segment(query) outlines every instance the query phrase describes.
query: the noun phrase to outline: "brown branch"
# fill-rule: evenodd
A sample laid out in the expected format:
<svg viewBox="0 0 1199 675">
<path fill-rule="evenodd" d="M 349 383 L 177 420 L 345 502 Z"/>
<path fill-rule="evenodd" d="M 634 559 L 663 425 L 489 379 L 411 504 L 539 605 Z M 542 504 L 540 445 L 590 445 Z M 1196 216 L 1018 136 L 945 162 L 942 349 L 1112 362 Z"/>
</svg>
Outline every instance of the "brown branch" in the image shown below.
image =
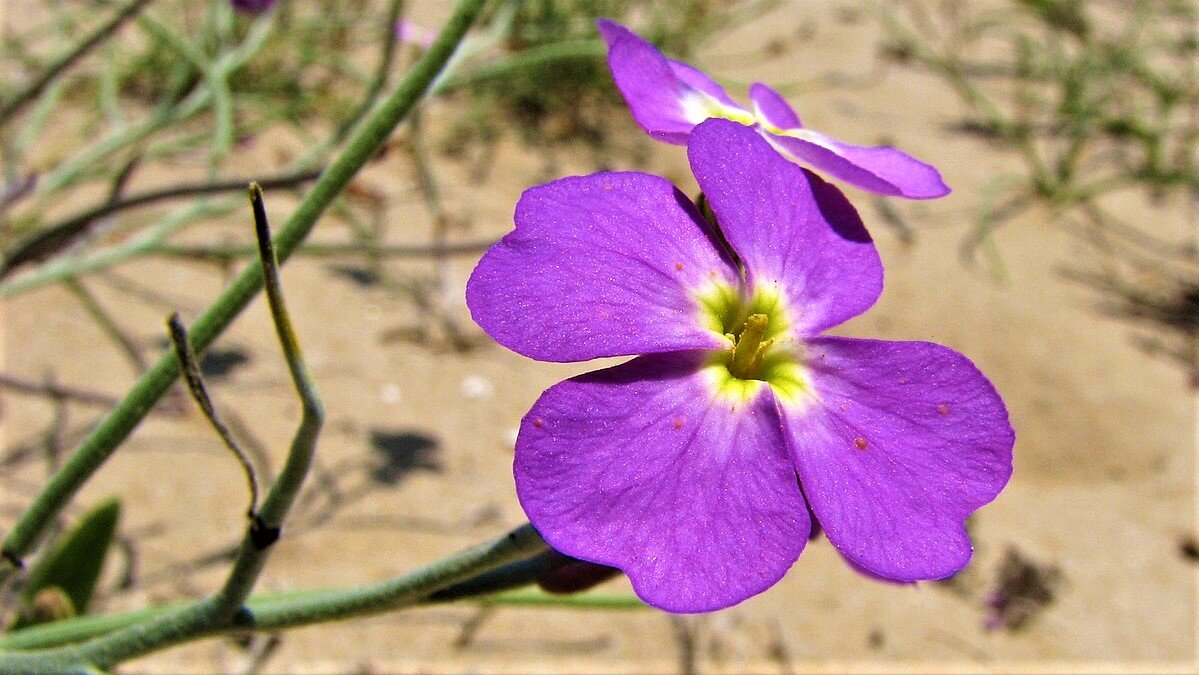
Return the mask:
<svg viewBox="0 0 1199 675">
<path fill-rule="evenodd" d="M 6 254 L 0 266 L 0 279 L 5 278 L 22 265 L 46 259 L 66 248 L 88 232 L 94 222 L 106 216 L 125 210 L 175 198 L 241 190 L 251 181 L 247 179 L 234 179 L 213 183 L 180 185 L 142 192 L 123 199 L 106 202 L 35 233 Z M 316 179 L 320 175 L 321 169 L 309 169 L 256 181 L 265 188 L 280 188 L 293 187 Z"/>
</svg>

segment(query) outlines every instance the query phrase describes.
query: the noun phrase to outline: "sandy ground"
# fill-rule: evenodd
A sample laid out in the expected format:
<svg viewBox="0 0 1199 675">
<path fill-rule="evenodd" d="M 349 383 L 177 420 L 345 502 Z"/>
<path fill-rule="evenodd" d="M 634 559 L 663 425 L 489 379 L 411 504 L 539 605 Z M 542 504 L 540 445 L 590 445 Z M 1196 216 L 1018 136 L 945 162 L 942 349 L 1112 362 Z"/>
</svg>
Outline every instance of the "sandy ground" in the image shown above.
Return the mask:
<svg viewBox="0 0 1199 675">
<path fill-rule="evenodd" d="M 725 612 L 677 620 L 652 610 L 614 612 L 504 608 L 482 615 L 470 605 L 412 611 L 285 633 L 263 672 L 675 672 L 687 645 L 700 672 L 750 672 L 1098 669 L 1191 670 L 1196 658 L 1196 564 L 1180 553 L 1180 542 L 1195 530 L 1194 404 L 1185 372 L 1168 361 L 1149 357 L 1133 341 L 1134 330 L 1095 311 L 1095 296 L 1060 275 L 1064 267 L 1086 267 L 1090 250 L 1040 212 L 1025 214 L 996 235 L 1006 279 L 962 267 L 955 250 L 977 213 L 980 188 L 1013 165 L 993 148 L 946 130 L 963 113 L 955 100 L 932 78 L 897 70 L 872 86 L 815 91 L 791 97 L 809 126 L 867 145 L 885 134 L 897 145 L 939 166 L 956 193 L 933 203 L 892 203 L 917 228 L 910 246 L 884 224 L 868 195 L 849 191 L 876 238 L 887 267 L 887 288 L 875 309 L 837 330 L 846 335 L 938 341 L 968 354 L 1004 394 L 1018 435 L 1015 474 L 1008 488 L 973 519 L 976 559 L 953 585 L 893 586 L 856 575 L 822 539 L 810 546 L 785 580 L 765 593 Z M 283 281 L 329 415 L 316 480 L 260 583 L 263 590 L 349 585 L 390 577 L 524 522 L 511 479 L 512 442 L 517 421 L 544 388 L 594 365 L 550 365 L 525 360 L 483 339 L 467 353 L 404 336 L 427 320 L 404 295 L 378 286 L 361 287 L 337 268 L 357 263 L 307 258 L 288 263 Z M 124 500 L 123 532 L 135 541 L 137 583 L 133 590 L 107 592 L 102 608 L 115 610 L 199 595 L 218 584 L 224 567 L 205 558 L 233 544 L 240 530 L 244 488 L 236 466 L 197 414 L 148 418 L 75 502 L 79 507 L 116 493 Z M 867 71 L 879 36 L 869 22 L 846 22 L 834 2 L 788 5 L 765 20 L 718 38 L 702 64 L 746 82 L 805 79 L 831 71 L 854 75 Z M 5 301 L 5 371 L 38 380 L 52 367 L 57 381 L 121 394 L 135 376 L 69 294 L 52 288 Z M 299 411 L 260 299 L 216 345 L 249 358 L 212 384 L 215 399 L 251 426 L 277 469 Z M 500 236 L 511 227 L 511 208 L 523 188 L 554 176 L 595 170 L 587 152 L 559 147 L 552 159 L 507 141 L 488 180 L 476 185 L 462 161 L 438 158 L 448 212 L 463 226 L 452 235 L 461 240 Z M 90 284 L 150 357 L 159 353 L 164 316 L 175 308 L 190 320 L 218 294 L 226 278 L 211 267 L 156 261 L 126 265 L 118 277 L 141 290 L 103 280 Z M 986 630 L 984 599 L 1008 547 L 1060 573 L 1055 598 L 1019 630 Z M 430 214 L 411 194 L 413 171 L 396 155 L 370 168 L 360 180 L 386 197 L 389 242 L 418 243 L 429 239 Z M 242 645 L 218 638 L 128 663 L 121 672 L 234 672 L 249 658 Z M 4 449 L 36 441 L 51 422 L 51 408 L 43 400 L 4 395 Z M 0 530 L 46 476 L 42 462 L 0 464 Z M 1131 219 L 1154 218 L 1162 234 L 1185 239 L 1193 226 L 1178 208 L 1153 212 L 1131 199 L 1121 211 Z M 647 166 L 694 192 L 682 148 L 653 146 Z M 460 300 L 473 258 L 453 263 L 450 312 L 473 335 L 480 336 Z M 745 59 L 746 48 L 776 37 L 791 41 L 805 22 L 807 40 L 770 61 Z M 248 219 L 189 233 L 189 240 L 248 239 Z M 434 274 L 429 261 L 386 263 L 395 279 Z M 249 149 L 265 167 L 284 139 L 264 139 Z M 317 229 L 315 240 L 342 241 L 343 227 L 330 218 Z M 269 198 L 271 214 L 281 223 L 295 202 L 282 195 Z M 80 425 L 99 414 L 95 408 L 72 407 L 69 421 Z M 442 11 L 426 2 L 415 17 L 434 23 Z M 604 590 L 627 593 L 627 583 L 616 580 Z"/>
</svg>

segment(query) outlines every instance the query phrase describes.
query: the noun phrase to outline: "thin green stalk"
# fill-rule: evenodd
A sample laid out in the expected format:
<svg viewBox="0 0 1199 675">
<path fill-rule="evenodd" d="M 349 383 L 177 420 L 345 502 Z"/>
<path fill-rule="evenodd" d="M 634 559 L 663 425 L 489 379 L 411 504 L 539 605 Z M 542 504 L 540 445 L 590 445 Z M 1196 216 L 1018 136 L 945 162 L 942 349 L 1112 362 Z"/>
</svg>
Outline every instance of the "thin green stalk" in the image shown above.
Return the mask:
<svg viewBox="0 0 1199 675">
<path fill-rule="evenodd" d="M 85 233 L 94 222 L 108 216 L 130 209 L 185 196 L 204 195 L 245 189 L 250 179 L 234 179 L 215 182 L 185 184 L 145 191 L 113 200 L 107 200 L 96 206 L 40 229 L 13 247 L 0 264 L 0 280 L 10 274 L 17 267 L 44 257 L 50 257 Z M 267 189 L 282 187 L 293 187 L 315 180 L 319 175 L 319 170 L 309 170 L 283 174 L 258 181 Z M 4 287 L 0 284 L 0 294 Z"/>
<path fill-rule="evenodd" d="M 209 161 L 210 177 L 214 177 L 217 170 L 232 147 L 234 140 L 234 106 L 228 80 L 232 68 L 207 59 L 201 50 L 150 16 L 141 16 L 137 22 L 147 33 L 168 45 L 203 75 L 211 94 L 213 110 L 213 128 Z M 219 13 L 220 5 L 214 5 L 212 15 Z"/>
<path fill-rule="evenodd" d="M 225 2 L 211 3 L 212 12 L 210 13 L 211 25 L 206 32 L 215 34 L 217 41 L 218 49 L 223 49 L 228 43 L 232 41 L 235 23 L 235 13 L 231 3 Z"/>
<path fill-rule="evenodd" d="M 154 619 L 182 609 L 186 603 L 113 614 L 83 616 L 31 627 L 0 635 L 0 650 L 16 651 L 52 648 L 86 641 L 132 625 Z M 589 592 L 573 595 L 553 595 L 532 589 L 509 586 L 505 590 L 494 589 L 482 594 L 451 594 L 444 592 L 470 584 L 471 578 L 430 594 L 413 606 L 429 606 L 448 603 L 469 603 L 490 606 L 539 606 L 587 609 L 647 609 L 646 605 L 634 596 L 610 593 Z M 277 629 L 272 623 L 273 615 L 264 609 L 273 606 L 277 607 L 292 602 L 304 602 L 303 598 L 313 593 L 326 593 L 330 591 L 309 591 L 263 594 L 252 597 L 246 602 L 246 610 L 257 622 L 254 630 L 265 632 Z M 480 574 L 476 578 L 486 577 L 508 567 L 523 567 L 531 559 L 522 559 Z M 533 579 L 525 578 L 518 585 L 525 586 L 534 583 Z"/>
<path fill-rule="evenodd" d="M 180 102 L 176 97 L 186 83 L 190 71 L 193 67 L 206 77 L 210 77 L 212 67 L 194 47 L 151 18 L 143 16 L 138 19 L 140 26 L 185 57 L 179 61 L 179 69 L 172 76 L 175 80 L 164 99 L 151 116 L 132 125 L 119 127 L 60 166 L 39 184 L 39 193 L 58 190 L 76 180 L 81 173 L 92 168 L 104 157 L 121 148 L 137 143 L 170 124 L 181 124 L 208 106 L 213 95 L 213 88 L 204 88 L 193 92 Z M 246 53 L 238 52 L 230 60 L 230 68 L 251 56 L 247 49 Z"/>
<path fill-rule="evenodd" d="M 461 343 L 460 329 L 448 315 L 446 309 L 452 300 L 452 270 L 449 257 L 441 252 L 447 244 L 449 226 L 441 195 L 441 188 L 428 157 L 424 140 L 424 130 L 421 113 L 419 109 L 413 116 L 411 123 L 410 148 L 415 167 L 419 191 L 424 200 L 432 218 L 432 247 L 439 252 L 434 257 L 434 265 L 437 277 L 436 290 L 440 298 L 436 305 L 436 316 L 454 343 Z"/>
<path fill-rule="evenodd" d="M 115 126 L 123 126 L 127 123 L 120 99 L 120 83 L 121 73 L 116 48 L 111 44 L 104 49 L 104 66 L 99 75 L 97 91 L 97 107 L 108 124 Z"/>
<path fill-rule="evenodd" d="M 212 92 L 208 89 L 202 89 L 194 92 L 176 106 L 167 106 L 159 109 L 149 117 L 128 126 L 114 130 L 61 165 L 39 182 L 38 192 L 42 194 L 59 190 L 76 180 L 80 174 L 95 168 L 103 158 L 120 149 L 141 141 L 170 124 L 181 124 L 202 110 L 209 102 Z"/>
<path fill-rule="evenodd" d="M 167 615 L 183 609 L 191 603 L 177 603 L 170 606 L 105 615 L 79 617 L 31 627 L 7 634 L 0 634 L 0 650 L 19 650 L 42 649 L 77 643 Z M 494 597 L 498 593 L 531 585 L 549 569 L 549 550 L 486 570 L 429 594 L 418 604 L 427 605 Z M 288 591 L 290 592 L 261 594 L 248 599 L 246 605 L 248 612 L 261 620 L 263 606 L 299 601 L 310 595 L 330 593 L 334 591 Z"/>
<path fill-rule="evenodd" d="M 554 595 L 535 589 L 529 588 L 500 593 L 480 599 L 479 604 L 486 606 L 569 608 L 595 610 L 641 610 L 650 608 L 636 596 L 626 594 L 600 593 L 589 592 L 572 595 Z"/>
<path fill-rule="evenodd" d="M 241 466 L 246 477 L 249 496 L 249 505 L 247 509 L 247 516 L 252 519 L 256 517 L 259 492 L 257 474 L 253 464 L 219 416 L 204 383 L 200 362 L 192 349 L 186 328 L 177 312 L 171 314 L 168 320 L 168 330 L 190 394 L 206 419 Z"/>
<path fill-rule="evenodd" d="M 133 0 L 118 11 L 109 21 L 101 25 L 89 36 L 60 57 L 37 78 L 0 106 L 0 126 L 32 100 L 37 97 L 44 88 L 52 82 L 63 72 L 82 57 L 107 39 L 113 36 L 126 21 L 135 16 L 154 0 Z"/>
<path fill-rule="evenodd" d="M 525 571 L 544 571 L 543 556 L 530 549 L 528 553 L 532 558 L 517 556 L 516 560 L 480 573 L 431 593 L 414 603 L 414 607 L 450 603 L 474 603 L 499 607 L 560 607 L 584 609 L 646 609 L 647 605 L 636 597 L 591 591 L 567 596 L 554 595 L 525 587 L 536 582 L 536 576 Z M 0 635 L 0 651 L 38 650 L 80 643 L 139 623 L 156 619 L 187 607 L 187 603 L 177 603 L 148 609 L 136 609 L 125 613 L 75 617 L 31 627 Z M 332 593 L 338 591 L 286 591 L 253 596 L 246 601 L 246 613 L 254 617 L 256 630 L 266 632 L 279 628 L 273 621 L 280 615 L 278 609 L 290 603 L 302 604 L 314 593 Z M 476 584 L 475 579 L 492 580 L 503 578 L 511 583 Z"/>
<path fill-rule="evenodd" d="M 213 596 L 187 607 L 113 633 L 82 647 L 72 657 L 88 665 L 110 666 L 137 655 L 159 649 L 230 624 L 241 611 L 267 561 L 272 546 L 278 538 L 283 521 L 301 487 L 312 461 L 324 413 L 305 364 L 284 302 L 278 269 L 279 262 L 272 244 L 260 187 L 252 183 L 250 190 L 267 298 L 284 354 L 303 405 L 302 418 L 283 471 L 274 483 L 259 512 L 250 511 L 251 522 L 223 588 Z M 185 368 L 196 369 L 196 359 L 188 347 L 186 331 L 175 315 L 171 323 L 178 361 Z M 197 373 L 189 373 L 189 380 L 195 379 L 193 390 L 202 390 Z M 252 469 L 239 450 L 235 450 L 252 476 Z M 208 397 L 197 395 L 197 400 L 204 407 Z M 54 662 L 54 655 L 45 655 L 48 662 Z M 219 427 L 213 414 L 208 417 Z M 210 403 L 204 412 L 213 412 Z"/>
<path fill-rule="evenodd" d="M 107 633 L 82 644 L 35 651 L 0 651 L 0 672 L 59 672 L 91 666 L 102 668 L 186 641 L 215 634 L 248 631 L 272 631 L 381 613 L 423 604 L 435 592 L 505 565 L 527 559 L 546 550 L 546 545 L 531 525 L 525 525 L 492 542 L 479 545 L 425 566 L 399 578 L 354 588 L 270 594 L 251 599 L 232 621 L 221 624 L 205 624 L 195 617 L 202 603 L 139 612 L 129 616 L 84 618 L 27 630 L 0 638 L 0 649 L 21 650 L 49 643 L 61 644 L 145 619 L 161 622 L 162 627 L 156 635 L 131 636 L 130 629 Z"/>
<path fill-rule="evenodd" d="M 64 400 L 77 403 L 108 408 L 116 405 L 117 401 L 116 397 L 90 390 L 58 384 L 54 382 L 36 381 L 29 380 L 6 373 L 0 372 L 0 389 L 8 390 L 17 393 L 32 396 L 44 397 L 57 400 Z"/>
<path fill-rule="evenodd" d="M 373 106 L 386 85 L 394 58 L 398 41 L 396 26 L 403 12 L 404 0 L 391 0 L 384 29 L 383 46 L 375 74 L 361 103 L 345 121 L 341 123 L 331 139 L 333 143 L 340 142 Z"/>
<path fill-rule="evenodd" d="M 606 48 L 601 40 L 576 40 L 543 45 L 525 50 L 498 61 L 480 66 L 468 72 L 451 74 L 438 82 L 432 92 L 432 96 L 490 80 L 498 79 L 530 67 L 561 61 L 600 59 L 605 54 Z"/>
<path fill-rule="evenodd" d="M 68 279 L 65 286 L 80 302 L 91 317 L 101 329 L 120 349 L 135 372 L 139 374 L 145 371 L 148 365 L 137 344 L 122 329 L 94 295 L 77 279 Z"/>
<path fill-rule="evenodd" d="M 209 79 L 209 85 L 213 94 L 214 122 L 209 163 L 210 177 L 215 177 L 217 172 L 235 143 L 235 112 L 232 94 L 228 82 L 228 74 L 223 71 L 212 73 Z"/>
<path fill-rule="evenodd" d="M 84 257 L 61 257 L 42 265 L 28 275 L 0 284 L 0 299 L 11 297 L 44 286 L 107 268 L 136 257 L 147 255 L 171 235 L 198 218 L 223 214 L 235 208 L 234 203 L 226 201 L 220 204 L 197 202 L 179 208 L 167 215 L 155 226 L 131 239 L 127 243 Z M 0 580 L 4 577 L 0 569 Z"/>
<path fill-rule="evenodd" d="M 247 62 L 264 46 L 271 27 L 270 17 L 264 17 L 255 23 L 250 33 L 241 45 L 217 58 L 211 65 L 207 76 L 213 93 L 214 117 L 214 129 L 210 162 L 210 171 L 213 177 L 231 150 L 236 140 L 236 119 L 233 95 L 229 83 L 235 71 Z M 223 3 L 215 7 L 223 15 L 219 18 L 229 18 L 227 25 L 232 26 L 232 9 Z"/>
<path fill-rule="evenodd" d="M 497 242 L 493 238 L 459 243 L 447 243 L 443 245 L 392 245 L 367 243 L 306 243 L 295 250 L 294 255 L 317 257 L 369 256 L 373 257 L 410 258 L 444 256 L 479 255 Z M 162 244 L 149 251 L 147 255 L 200 260 L 225 261 L 253 256 L 256 252 L 254 245 L 206 245 Z"/>
<path fill-rule="evenodd" d="M 165 606 L 146 608 L 120 613 L 81 616 L 54 622 L 40 624 L 0 635 L 0 660 L 5 652 L 53 648 L 85 641 L 137 624 L 152 620 L 181 609 L 191 603 L 176 603 Z"/>
<path fill-rule="evenodd" d="M 31 113 L 27 115 L 13 144 L 12 153 L 15 160 L 19 161 L 25 157 L 34 141 L 41 133 L 50 114 L 59 101 L 63 92 L 66 88 L 66 80 L 59 80 L 52 84 L 39 99 Z"/>
<path fill-rule="evenodd" d="M 279 233 L 275 241 L 279 259 L 284 261 L 308 235 L 325 210 L 357 173 L 376 153 L 397 126 L 420 100 L 437 74 L 452 54 L 483 5 L 484 0 L 461 0 L 439 37 L 389 96 L 353 134 L 346 147 L 315 184 Z M 67 460 L 5 537 L 1 551 L 10 559 L 20 560 L 32 550 L 56 515 L 125 439 L 179 375 L 178 361 L 172 355 L 161 357 Z M 245 269 L 192 326 L 192 342 L 197 352 L 202 352 L 240 313 L 262 288 L 262 270 L 258 263 Z M 16 570 L 11 562 L 0 563 L 0 584 Z"/>
<path fill-rule="evenodd" d="M 434 592 L 501 566 L 527 558 L 545 551 L 546 545 L 532 525 L 525 525 L 492 542 L 476 546 L 461 553 L 441 560 L 402 577 L 353 589 L 313 592 L 282 597 L 277 600 L 261 603 L 253 613 L 238 624 L 239 629 L 274 630 L 380 613 L 419 604 Z"/>
<path fill-rule="evenodd" d="M 256 20 L 243 42 L 234 49 L 218 57 L 216 62 L 219 67 L 230 73 L 248 62 L 265 46 L 267 39 L 271 34 L 274 21 L 272 15 L 265 15 Z"/>
<path fill-rule="evenodd" d="M 461 64 L 475 54 L 483 52 L 498 44 L 508 35 L 512 20 L 515 15 L 515 4 L 520 0 L 510 0 L 501 5 L 492 19 L 490 27 L 486 34 L 476 36 L 460 45 L 450 56 L 428 88 L 425 98 L 432 98 L 441 91 L 445 81 L 456 72 Z M 324 156 L 332 146 L 341 141 L 344 134 L 339 128 L 324 141 L 313 146 L 296 162 L 300 166 L 308 166 L 317 158 Z M 362 124 L 356 119 L 351 127 L 361 130 Z M 435 42 L 421 59 L 424 59 L 436 44 Z M 361 80 L 365 82 L 366 78 L 362 76 Z M 352 67 L 353 63 L 346 66 Z"/>
<path fill-rule="evenodd" d="M 212 66 L 201 50 L 155 19 L 151 16 L 147 15 L 138 18 L 137 23 L 143 30 L 167 45 L 191 64 L 193 68 L 206 75 L 211 74 Z"/>
<path fill-rule="evenodd" d="M 434 80 L 430 88 L 430 96 L 434 96 L 441 91 L 443 82 L 457 72 L 460 65 L 476 55 L 487 52 L 503 42 L 512 34 L 512 26 L 521 0 L 508 0 L 501 3 L 492 16 L 488 30 L 452 55 L 444 70 Z"/>
<path fill-rule="evenodd" d="M 271 314 L 293 382 L 302 404 L 301 423 L 295 435 L 284 467 L 255 515 L 235 561 L 233 570 L 218 597 L 221 602 L 217 611 L 221 621 L 231 618 L 249 595 L 266 561 L 271 546 L 279 536 L 283 523 L 295 500 L 311 467 L 324 417 L 323 405 L 315 389 L 284 301 L 279 273 L 279 262 L 271 240 L 261 188 L 252 183 L 249 190 L 260 252 L 260 265 L 264 271 L 264 285 Z"/>
<path fill-rule="evenodd" d="M 427 599 L 430 603 L 447 602 L 490 596 L 502 592 L 521 588 L 535 583 L 551 569 L 552 559 L 555 553 L 548 549 L 540 554 L 490 570 L 474 577 L 439 590 L 431 594 Z"/>
</svg>

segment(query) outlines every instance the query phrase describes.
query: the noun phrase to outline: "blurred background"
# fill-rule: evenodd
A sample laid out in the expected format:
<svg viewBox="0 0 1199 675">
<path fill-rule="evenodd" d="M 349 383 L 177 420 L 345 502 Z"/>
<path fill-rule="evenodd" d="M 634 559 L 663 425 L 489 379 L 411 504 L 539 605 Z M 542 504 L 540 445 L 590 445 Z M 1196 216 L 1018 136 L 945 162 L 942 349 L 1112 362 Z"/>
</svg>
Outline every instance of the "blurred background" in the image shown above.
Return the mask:
<svg viewBox="0 0 1199 675">
<path fill-rule="evenodd" d="M 969 521 L 977 556 L 961 574 L 943 582 L 901 587 L 858 576 L 822 538 L 813 542 L 782 583 L 737 607 L 711 615 L 674 617 L 636 606 L 623 578 L 599 589 L 606 603 L 529 601 L 429 608 L 245 639 L 217 638 L 132 661 L 119 672 L 801 672 L 835 670 L 1187 669 L 1196 659 L 1195 392 L 1199 375 L 1199 5 L 1174 0 L 866 0 L 774 1 L 494 0 L 428 99 L 350 186 L 283 270 L 285 293 L 329 415 L 316 469 L 258 587 L 263 591 L 349 585 L 385 579 L 524 522 L 510 476 L 518 420 L 546 386 L 597 366 L 534 363 L 498 347 L 471 322 L 462 292 L 481 251 L 511 228 L 512 209 L 523 188 L 563 176 L 609 169 L 650 170 L 695 193 L 683 148 L 654 143 L 636 127 L 610 81 L 593 19 L 611 16 L 718 79 L 740 100 L 754 80 L 779 88 L 809 126 L 849 143 L 893 145 L 939 167 L 954 194 L 932 203 L 882 199 L 844 187 L 879 244 L 887 271 L 886 290 L 874 310 L 837 329 L 847 335 L 945 343 L 971 357 L 1004 395 L 1017 431 L 1016 464 L 1010 487 Z M 374 100 L 397 82 L 450 13 L 434 0 L 284 0 L 261 18 L 197 0 L 7 0 L 0 49 L 0 286 L 4 327 L 0 387 L 0 532 L 13 523 L 60 461 L 167 346 L 164 319 L 173 310 L 193 321 L 255 253 L 245 183 L 260 180 L 276 226 Z M 63 530 L 110 496 L 120 499 L 120 525 L 89 611 L 112 612 L 201 596 L 220 582 L 242 531 L 245 484 L 239 468 L 181 389 L 163 400 L 63 515 Z M 204 373 L 221 414 L 266 476 L 279 467 L 300 411 L 261 298 L 203 356 Z M 101 38 L 44 84 L 40 77 L 94 34 Z"/>
</svg>

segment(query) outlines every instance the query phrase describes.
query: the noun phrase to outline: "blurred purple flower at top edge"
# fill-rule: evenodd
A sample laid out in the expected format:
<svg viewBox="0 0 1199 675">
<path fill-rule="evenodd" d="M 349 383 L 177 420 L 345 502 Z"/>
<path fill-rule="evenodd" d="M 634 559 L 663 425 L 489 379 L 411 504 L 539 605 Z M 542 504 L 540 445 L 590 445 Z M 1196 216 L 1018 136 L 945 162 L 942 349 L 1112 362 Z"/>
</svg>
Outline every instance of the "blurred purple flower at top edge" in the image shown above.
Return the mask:
<svg viewBox="0 0 1199 675">
<path fill-rule="evenodd" d="M 246 14 L 255 15 L 263 14 L 272 9 L 278 0 L 231 0 L 231 4 L 236 11 Z"/>
<path fill-rule="evenodd" d="M 998 494 L 1011 475 L 1014 435 L 1003 402 L 987 379 L 962 354 L 935 344 L 821 336 L 822 332 L 867 310 L 882 292 L 882 261 L 855 210 L 838 189 L 779 155 L 756 131 L 728 120 L 711 119 L 696 126 L 687 145 L 691 167 L 715 218 L 712 222 L 664 178 L 637 172 L 609 172 L 566 178 L 526 190 L 515 209 L 515 229 L 485 254 L 469 280 L 466 299 L 475 321 L 499 343 L 525 356 L 554 363 L 633 355 L 629 362 L 566 380 L 545 391 L 521 422 L 513 464 L 518 497 L 531 522 L 553 548 L 575 559 L 622 569 L 643 601 L 667 611 L 700 612 L 729 607 L 776 584 L 796 560 L 816 525 L 856 570 L 899 583 L 944 578 L 962 569 L 973 553 L 963 520 Z"/>
<path fill-rule="evenodd" d="M 862 147 L 839 142 L 821 133 L 805 128 L 794 111 L 776 91 L 761 83 L 754 83 L 748 91 L 754 108 L 746 109 L 731 99 L 722 87 L 702 72 L 689 65 L 668 59 L 653 45 L 620 24 L 607 20 L 598 20 L 599 31 L 608 46 L 608 62 L 615 82 L 625 99 L 635 120 L 652 138 L 684 146 L 693 127 L 707 118 L 725 118 L 756 128 L 780 153 L 792 160 L 807 165 L 864 190 L 882 195 L 921 199 L 939 198 L 950 193 L 936 168 L 890 147 Z"/>
<path fill-rule="evenodd" d="M 406 19 L 402 19 L 395 24 L 395 33 L 398 40 L 402 43 L 406 43 L 414 45 L 423 49 L 429 49 L 437 37 L 437 33 L 421 25 Z"/>
</svg>

